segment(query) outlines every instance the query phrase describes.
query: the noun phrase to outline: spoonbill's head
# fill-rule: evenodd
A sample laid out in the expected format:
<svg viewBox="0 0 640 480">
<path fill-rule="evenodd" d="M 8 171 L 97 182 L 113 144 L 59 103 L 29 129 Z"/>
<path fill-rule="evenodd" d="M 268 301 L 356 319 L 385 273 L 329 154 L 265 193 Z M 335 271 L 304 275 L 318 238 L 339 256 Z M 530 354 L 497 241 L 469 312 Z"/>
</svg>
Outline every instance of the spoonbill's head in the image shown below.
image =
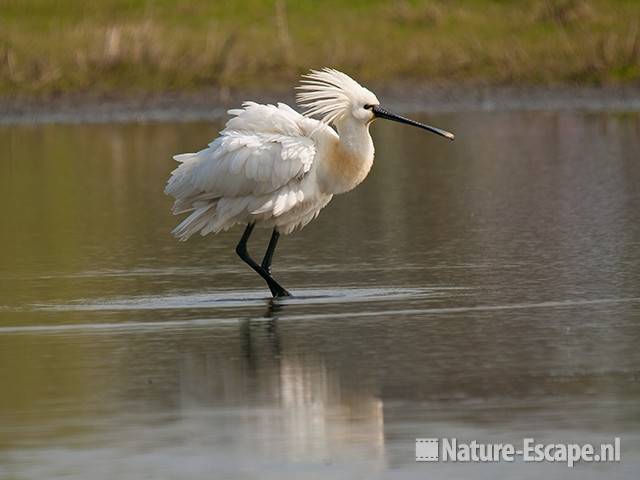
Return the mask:
<svg viewBox="0 0 640 480">
<path fill-rule="evenodd" d="M 454 134 L 438 128 L 418 122 L 409 119 L 393 113 L 382 107 L 375 94 L 345 74 L 334 69 L 326 68 L 320 70 L 313 70 L 308 74 L 302 76 L 301 85 L 297 87 L 299 91 L 296 98 L 299 105 L 306 109 L 305 116 L 321 115 L 321 121 L 328 124 L 340 122 L 349 116 L 356 121 L 368 124 L 377 118 L 387 119 L 414 126 L 435 133 L 451 140 L 455 138 Z"/>
</svg>

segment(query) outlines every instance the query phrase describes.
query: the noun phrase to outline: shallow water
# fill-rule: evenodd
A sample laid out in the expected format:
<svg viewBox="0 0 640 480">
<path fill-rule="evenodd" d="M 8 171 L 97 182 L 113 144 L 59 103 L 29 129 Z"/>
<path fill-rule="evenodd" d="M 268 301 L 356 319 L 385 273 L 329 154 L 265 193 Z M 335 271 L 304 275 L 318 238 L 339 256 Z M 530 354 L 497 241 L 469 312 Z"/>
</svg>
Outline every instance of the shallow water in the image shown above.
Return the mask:
<svg viewBox="0 0 640 480">
<path fill-rule="evenodd" d="M 640 114 L 507 112 L 499 113 L 444 114 L 422 118 L 458 134 L 454 144 L 407 127 L 379 122 L 373 127 L 378 155 L 371 175 L 356 191 L 337 197 L 305 231 L 282 239 L 274 262 L 274 274 L 296 297 L 273 304 L 263 283 L 232 252 L 241 230 L 178 244 L 168 233 L 176 221 L 161 189 L 173 164 L 170 155 L 204 146 L 221 126 L 210 123 L 2 126 L 0 132 L 4 152 L 1 184 L 4 201 L 0 254 L 0 479 L 386 478 L 638 478 L 640 460 Z M 415 463 L 415 437 L 456 437 L 461 441 L 520 442 L 524 436 L 555 443 L 565 441 L 598 443 L 622 438 L 622 462 L 614 464 L 489 464 Z M 269 238 L 263 230 L 253 237 L 249 248 L 259 257 Z"/>
</svg>

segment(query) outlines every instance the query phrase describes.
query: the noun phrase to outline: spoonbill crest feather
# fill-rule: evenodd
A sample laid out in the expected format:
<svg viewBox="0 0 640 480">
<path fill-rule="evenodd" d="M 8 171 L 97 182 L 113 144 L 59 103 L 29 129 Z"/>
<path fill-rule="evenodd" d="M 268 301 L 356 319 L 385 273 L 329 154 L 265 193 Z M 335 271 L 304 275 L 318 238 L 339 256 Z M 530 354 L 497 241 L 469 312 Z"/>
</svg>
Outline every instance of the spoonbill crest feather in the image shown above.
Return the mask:
<svg viewBox="0 0 640 480">
<path fill-rule="evenodd" d="M 299 92 L 296 96 L 297 104 L 306 109 L 305 116 L 319 115 L 323 123 L 329 124 L 338 120 L 349 111 L 350 107 L 357 105 L 363 106 L 367 104 L 374 105 L 380 104 L 377 97 L 370 91 L 347 75 L 334 69 L 325 68 L 321 70 L 311 70 L 310 74 L 304 75 L 298 87 Z"/>
</svg>

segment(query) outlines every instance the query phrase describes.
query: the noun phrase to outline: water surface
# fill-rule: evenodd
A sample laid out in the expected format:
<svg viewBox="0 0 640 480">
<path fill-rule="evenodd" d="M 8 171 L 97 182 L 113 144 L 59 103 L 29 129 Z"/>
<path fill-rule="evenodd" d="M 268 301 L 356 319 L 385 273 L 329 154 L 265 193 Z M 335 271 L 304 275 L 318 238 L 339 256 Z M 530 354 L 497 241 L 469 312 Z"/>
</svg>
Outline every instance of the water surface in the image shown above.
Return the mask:
<svg viewBox="0 0 640 480">
<path fill-rule="evenodd" d="M 464 113 L 450 113 L 422 118 L 458 134 L 455 143 L 407 127 L 379 122 L 373 128 L 377 152 L 373 172 L 356 191 L 337 197 L 305 231 L 282 239 L 274 263 L 274 274 L 296 297 L 273 304 L 262 281 L 232 252 L 241 230 L 179 243 L 167 234 L 176 223 L 162 189 L 173 164 L 170 155 L 204 147 L 222 125 L 209 123 L 0 126 L 3 174 L 0 179 L 4 202 L 0 254 L 0 479 L 384 478 L 637 478 L 640 465 L 640 116 L 636 114 L 549 112 Z M 507 443 L 531 437 L 547 442 L 609 442 L 614 435 L 622 437 L 622 463 L 579 465 L 571 470 L 560 464 L 446 464 L 414 463 L 415 437 L 450 437 Z M 250 248 L 258 257 L 266 247 L 268 231 L 253 236 Z"/>
</svg>

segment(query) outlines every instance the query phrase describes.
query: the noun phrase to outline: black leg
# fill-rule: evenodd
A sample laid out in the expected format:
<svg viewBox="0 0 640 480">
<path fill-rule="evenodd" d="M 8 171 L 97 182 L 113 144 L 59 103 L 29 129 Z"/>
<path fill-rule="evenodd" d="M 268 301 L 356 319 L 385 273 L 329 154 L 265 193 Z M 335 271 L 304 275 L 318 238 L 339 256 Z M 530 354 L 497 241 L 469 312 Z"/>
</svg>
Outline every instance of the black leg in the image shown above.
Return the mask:
<svg viewBox="0 0 640 480">
<path fill-rule="evenodd" d="M 270 269 L 273 257 L 278 240 L 280 235 L 276 228 L 274 228 L 269 242 L 268 247 L 262 262 L 261 266 L 266 272 L 270 274 L 271 270 Z"/>
<path fill-rule="evenodd" d="M 247 226 L 236 248 L 236 252 L 242 260 L 246 263 L 265 280 L 273 296 L 278 297 L 290 296 L 290 293 L 279 284 L 276 280 L 272 278 L 268 271 L 261 266 L 257 264 L 249 254 L 247 250 L 247 242 L 253 230 L 255 223 L 250 223 Z M 271 249 L 271 241 L 267 252 L 268 254 L 270 249 Z M 272 250 L 275 248 L 276 239 Z M 270 257 L 272 257 L 273 253 L 272 251 Z"/>
</svg>

